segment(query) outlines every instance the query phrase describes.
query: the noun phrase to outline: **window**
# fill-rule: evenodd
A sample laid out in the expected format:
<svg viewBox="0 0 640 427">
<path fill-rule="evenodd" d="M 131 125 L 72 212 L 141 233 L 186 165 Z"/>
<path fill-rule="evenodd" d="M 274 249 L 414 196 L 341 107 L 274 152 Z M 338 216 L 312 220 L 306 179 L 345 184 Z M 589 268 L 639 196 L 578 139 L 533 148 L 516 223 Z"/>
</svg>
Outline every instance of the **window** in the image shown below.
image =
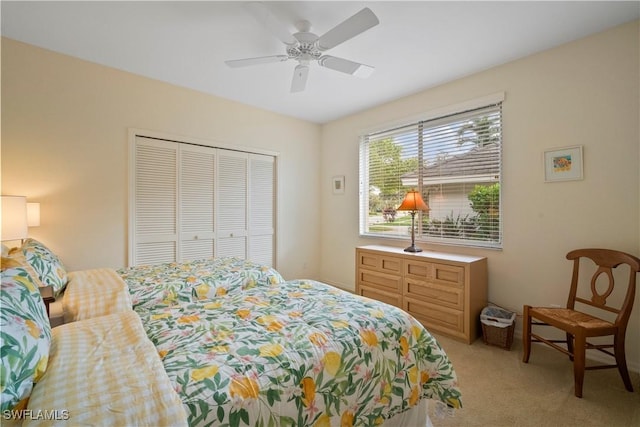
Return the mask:
<svg viewBox="0 0 640 427">
<path fill-rule="evenodd" d="M 501 100 L 482 106 L 462 111 L 366 134 L 360 138 L 360 235 L 395 238 L 406 238 L 410 235 L 411 219 L 410 213 L 396 210 L 408 190 L 417 189 L 430 209 L 416 214 L 416 241 L 500 248 L 502 241 L 500 204 L 502 127 Z"/>
</svg>

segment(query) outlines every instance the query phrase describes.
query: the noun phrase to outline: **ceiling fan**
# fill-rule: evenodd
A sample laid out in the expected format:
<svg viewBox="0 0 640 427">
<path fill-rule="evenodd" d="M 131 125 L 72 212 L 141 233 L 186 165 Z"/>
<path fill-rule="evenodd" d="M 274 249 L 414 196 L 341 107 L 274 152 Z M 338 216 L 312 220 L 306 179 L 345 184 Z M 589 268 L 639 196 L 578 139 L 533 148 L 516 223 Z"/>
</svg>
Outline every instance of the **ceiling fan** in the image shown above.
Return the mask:
<svg viewBox="0 0 640 427">
<path fill-rule="evenodd" d="M 321 36 L 310 32 L 311 25 L 309 21 L 304 20 L 297 22 L 294 27 L 299 31 L 291 35 L 286 29 L 286 24 L 280 21 L 265 4 L 258 2 L 251 2 L 246 5 L 250 13 L 276 37 L 286 45 L 286 54 L 275 55 L 224 61 L 229 67 L 236 68 L 254 65 L 291 60 L 299 62 L 295 68 L 291 85 L 291 92 L 299 92 L 305 89 L 309 70 L 309 66 L 312 61 L 316 61 L 320 66 L 359 77 L 367 77 L 373 73 L 374 67 L 338 57 L 322 54 L 326 51 L 352 38 L 377 25 L 379 21 L 375 14 L 368 8 L 363 9 L 330 30 Z"/>
</svg>

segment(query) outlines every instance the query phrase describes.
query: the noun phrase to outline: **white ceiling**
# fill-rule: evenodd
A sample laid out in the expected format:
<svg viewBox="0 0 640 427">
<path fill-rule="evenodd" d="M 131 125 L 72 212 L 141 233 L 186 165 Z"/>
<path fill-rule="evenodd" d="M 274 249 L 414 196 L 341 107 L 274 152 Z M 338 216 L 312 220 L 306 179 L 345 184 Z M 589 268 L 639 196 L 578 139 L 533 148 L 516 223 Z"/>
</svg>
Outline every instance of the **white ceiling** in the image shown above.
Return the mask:
<svg viewBox="0 0 640 427">
<path fill-rule="evenodd" d="M 190 2 L 149 1 L 67 2 L 21 2 L 1 1 L 3 36 L 90 61 L 313 122 L 323 123 L 586 36 L 640 17 L 640 2 L 589 1 L 487 2 L 380 1 L 364 2 L 325 1 L 321 2 L 267 2 L 271 10 L 295 32 L 294 23 L 305 18 L 312 23 L 311 31 L 321 35 L 364 7 L 369 7 L 379 18 L 380 24 L 326 53 L 374 66 L 377 70 L 367 79 L 361 79 L 312 64 L 306 90 L 295 94 L 289 92 L 295 62 L 289 61 L 232 70 L 224 64 L 225 60 L 285 53 L 285 46 L 251 16 L 241 2 L 202 1 Z"/>
</svg>

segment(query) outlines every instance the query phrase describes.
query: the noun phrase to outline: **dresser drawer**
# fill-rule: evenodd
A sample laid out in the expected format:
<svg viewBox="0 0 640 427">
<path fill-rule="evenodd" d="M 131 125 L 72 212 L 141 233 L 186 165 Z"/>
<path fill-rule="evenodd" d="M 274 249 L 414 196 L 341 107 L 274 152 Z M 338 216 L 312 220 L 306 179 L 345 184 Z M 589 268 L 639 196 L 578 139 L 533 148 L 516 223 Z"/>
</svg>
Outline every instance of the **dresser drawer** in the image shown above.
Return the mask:
<svg viewBox="0 0 640 427">
<path fill-rule="evenodd" d="M 404 280 L 404 295 L 409 298 L 431 302 L 434 304 L 448 307 L 459 310 L 464 310 L 464 287 L 460 286 L 442 285 L 430 282 L 419 280 L 415 280 L 410 278 Z"/>
<path fill-rule="evenodd" d="M 358 253 L 357 268 L 364 268 L 370 270 L 374 270 L 385 273 L 400 275 L 402 274 L 402 259 L 400 258 L 367 252 L 362 251 Z"/>
<path fill-rule="evenodd" d="M 448 265 L 436 263 L 433 263 L 433 275 L 431 279 L 433 283 L 444 285 L 450 285 L 463 287 L 465 282 L 464 271 L 465 271 L 463 267 L 452 265 Z"/>
<path fill-rule="evenodd" d="M 402 297 L 400 293 L 387 292 L 376 288 L 365 286 L 360 286 L 358 291 L 359 295 L 376 300 L 395 306 L 402 309 Z"/>
<path fill-rule="evenodd" d="M 401 276 L 363 269 L 359 269 L 358 272 L 357 282 L 358 286 L 374 287 L 390 292 L 394 292 L 401 295 L 402 291 L 402 280 Z"/>
<path fill-rule="evenodd" d="M 460 266 L 443 264 L 425 261 L 413 260 L 405 260 L 404 265 L 404 277 L 414 279 L 428 281 L 445 285 L 464 286 L 464 268 Z"/>
<path fill-rule="evenodd" d="M 429 328 L 433 328 L 434 330 L 459 336 L 464 336 L 464 312 L 447 307 L 432 304 L 422 301 L 415 300 L 410 297 L 404 297 L 403 302 L 404 310 L 411 314 Z"/>
</svg>

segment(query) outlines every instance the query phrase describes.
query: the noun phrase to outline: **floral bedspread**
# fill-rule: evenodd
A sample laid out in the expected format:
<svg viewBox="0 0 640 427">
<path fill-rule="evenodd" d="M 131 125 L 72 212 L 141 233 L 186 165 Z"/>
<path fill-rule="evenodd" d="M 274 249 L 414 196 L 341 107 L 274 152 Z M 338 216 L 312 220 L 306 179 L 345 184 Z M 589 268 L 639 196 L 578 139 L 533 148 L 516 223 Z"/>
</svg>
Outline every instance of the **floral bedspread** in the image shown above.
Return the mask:
<svg viewBox="0 0 640 427">
<path fill-rule="evenodd" d="M 376 301 L 360 297 L 319 282 L 304 280 L 282 282 L 280 276 L 268 271 L 269 280 L 235 280 L 221 286 L 185 266 L 188 287 L 179 280 L 183 267 L 175 266 L 164 273 L 154 272 L 153 279 L 140 269 L 123 271 L 123 276 L 128 283 L 138 282 L 131 290 L 135 310 L 141 318 L 147 334 L 156 347 L 171 381 L 186 407 L 190 426 L 217 426 L 373 426 L 415 405 L 422 398 L 437 399 L 452 407 L 461 407 L 461 401 L 455 373 L 444 351 L 420 323 L 399 309 Z M 168 282 L 160 284 L 160 277 L 166 277 Z"/>
<path fill-rule="evenodd" d="M 194 300 L 202 300 L 221 296 L 232 290 L 238 292 L 260 285 L 279 283 L 284 281 L 279 272 L 271 267 L 238 258 L 227 257 L 221 258 L 205 259 L 180 263 L 168 263 L 137 266 L 118 270 L 118 273 L 128 285 L 134 309 L 155 309 L 159 307 L 168 306 L 181 302 L 190 302 Z"/>
</svg>

